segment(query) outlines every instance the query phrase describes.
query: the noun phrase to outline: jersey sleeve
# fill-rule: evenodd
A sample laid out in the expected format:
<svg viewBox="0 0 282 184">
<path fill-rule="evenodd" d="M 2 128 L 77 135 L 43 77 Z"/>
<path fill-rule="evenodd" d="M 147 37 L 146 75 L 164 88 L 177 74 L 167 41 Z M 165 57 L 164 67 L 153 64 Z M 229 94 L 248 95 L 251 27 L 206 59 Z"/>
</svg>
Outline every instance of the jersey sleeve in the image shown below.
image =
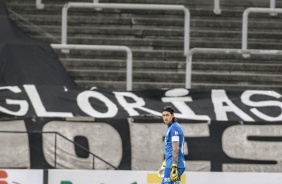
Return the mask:
<svg viewBox="0 0 282 184">
<path fill-rule="evenodd" d="M 179 132 L 177 128 L 173 127 L 172 128 L 170 132 L 171 140 L 173 142 L 179 142 Z"/>
</svg>

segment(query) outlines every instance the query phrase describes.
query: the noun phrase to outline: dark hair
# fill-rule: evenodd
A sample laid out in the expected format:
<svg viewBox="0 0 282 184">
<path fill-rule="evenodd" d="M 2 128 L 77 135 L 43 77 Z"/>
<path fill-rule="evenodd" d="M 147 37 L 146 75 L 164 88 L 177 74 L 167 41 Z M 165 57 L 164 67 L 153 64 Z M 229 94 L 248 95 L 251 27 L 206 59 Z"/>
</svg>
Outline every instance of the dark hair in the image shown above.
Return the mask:
<svg viewBox="0 0 282 184">
<path fill-rule="evenodd" d="M 172 113 L 170 114 L 174 114 L 174 109 L 170 106 L 165 106 L 162 110 L 162 112 L 166 111 Z M 177 121 L 177 120 L 174 116 L 172 120 L 173 122 Z"/>
<path fill-rule="evenodd" d="M 174 109 L 170 106 L 165 106 L 162 110 L 162 111 L 166 111 L 172 113 L 170 114 L 174 114 Z"/>
</svg>

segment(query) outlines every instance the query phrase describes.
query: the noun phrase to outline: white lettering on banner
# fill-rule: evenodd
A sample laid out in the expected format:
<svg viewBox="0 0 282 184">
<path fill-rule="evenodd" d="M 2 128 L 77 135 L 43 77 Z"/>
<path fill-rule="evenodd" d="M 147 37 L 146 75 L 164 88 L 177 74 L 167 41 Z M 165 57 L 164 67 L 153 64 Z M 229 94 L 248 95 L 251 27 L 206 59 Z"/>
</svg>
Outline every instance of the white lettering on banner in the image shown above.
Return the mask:
<svg viewBox="0 0 282 184">
<path fill-rule="evenodd" d="M 212 90 L 212 100 L 214 107 L 216 118 L 217 120 L 222 121 L 228 121 L 227 112 L 232 112 L 234 113 L 245 121 L 253 121 L 255 120 L 245 113 L 235 105 L 232 102 L 227 96 L 225 90 Z M 223 104 L 225 103 L 226 105 Z"/>
<path fill-rule="evenodd" d="M 234 172 L 238 171 L 243 172 L 282 172 L 282 142 L 260 141 L 252 141 L 248 140 L 248 136 L 255 136 L 262 137 L 260 136 L 281 137 L 282 135 L 282 125 L 238 125 L 227 128 L 224 132 L 222 138 L 222 146 L 224 151 L 228 156 L 232 158 L 254 160 L 277 161 L 277 164 L 273 165 L 243 164 L 223 164 L 223 171 L 230 172 Z"/>
<path fill-rule="evenodd" d="M 29 147 L 28 134 L 26 133 L 5 133 L 1 132 L 0 135 L 0 153 L 1 157 L 0 162 L 0 166 L 3 168 L 25 168 L 30 166 L 30 156 Z M 24 120 L 16 120 L 12 121 L 1 121 L 0 131 L 21 131 L 25 132 L 26 130 L 25 124 Z"/>
<path fill-rule="evenodd" d="M 163 115 L 161 113 L 144 107 L 145 106 L 145 102 L 143 98 L 137 96 L 137 95 L 130 92 L 114 92 L 115 96 L 117 100 L 124 109 L 128 112 L 129 116 L 137 116 L 141 114 L 134 109 L 139 109 L 143 111 L 147 112 L 154 115 L 161 116 Z M 125 97 L 133 99 L 135 101 L 130 103 L 126 101 Z"/>
<path fill-rule="evenodd" d="M 187 93 L 183 93 L 183 89 L 174 89 L 166 92 L 165 95 L 168 97 L 163 97 L 162 100 L 164 102 L 168 102 L 173 104 L 181 113 L 175 113 L 175 116 L 178 118 L 186 119 L 199 120 L 203 120 L 209 122 L 210 122 L 210 117 L 206 115 L 196 115 L 189 107 L 185 102 L 192 102 L 192 98 L 187 96 L 174 96 L 176 95 L 178 94 L 183 95 L 183 94 L 185 95 L 189 93 L 187 89 Z M 169 96 L 172 95 L 174 95 L 173 96 Z M 180 91 L 182 92 L 177 92 Z"/>
<path fill-rule="evenodd" d="M 255 102 L 250 100 L 251 97 L 255 95 L 261 95 L 270 96 L 278 99 L 282 96 L 278 93 L 274 91 L 266 91 L 250 90 L 246 90 L 241 96 L 241 101 L 247 105 L 254 107 L 271 107 L 276 106 L 282 109 L 282 103 L 279 101 L 272 101 L 274 100 Z M 266 121 L 281 121 L 282 119 L 282 113 L 280 113 L 280 115 L 276 117 L 272 117 L 262 113 L 257 108 L 254 108 L 250 109 L 250 111 L 260 118 Z"/>
<path fill-rule="evenodd" d="M 243 92 L 240 98 L 242 104 L 251 107 L 249 111 L 245 112 L 235 105 L 228 97 L 225 90 L 215 90 L 211 90 L 211 98 L 215 115 L 215 120 L 222 121 L 229 121 L 227 114 L 232 113 L 245 121 L 256 121 L 250 116 L 252 114 L 265 121 L 282 121 L 282 104 L 281 99 L 282 95 L 274 91 L 248 90 Z M 118 115 L 118 106 L 102 93 L 95 91 L 82 91 L 77 97 L 77 105 L 84 113 L 92 117 L 101 118 L 110 118 Z M 189 107 L 188 103 L 202 103 L 198 101 L 193 101 L 193 96 L 188 96 L 190 92 L 186 89 L 179 88 L 167 90 L 164 97 L 161 97 L 161 102 L 170 103 L 180 112 L 174 114 L 178 118 L 184 119 L 203 120 L 208 122 L 212 121 L 209 115 L 198 115 Z M 147 108 L 145 99 L 131 92 L 113 92 L 117 101 L 127 112 L 131 116 L 137 116 L 142 114 L 142 112 L 158 116 L 162 116 L 161 112 Z M 77 109 L 73 109 L 74 112 L 53 112 L 47 111 L 35 85 L 22 85 L 26 92 L 34 109 L 36 117 L 74 117 L 73 113 L 77 114 Z M 9 99 L 3 95 L 3 100 L 6 104 L 0 106 L 0 112 L 10 115 L 17 116 L 25 116 L 29 111 L 30 106 L 27 99 L 25 100 Z M 95 105 L 91 104 L 90 98 L 96 99 L 102 102 L 108 110 L 105 112 L 99 112 L 102 111 L 98 108 L 94 109 Z M 6 86 L 0 87 L 0 91 L 7 90 L 13 93 L 22 93 L 22 90 L 16 86 Z M 275 113 L 267 114 L 260 111 L 259 107 L 266 109 L 271 112 L 270 108 L 280 109 L 279 115 L 272 115 Z M 252 98 L 257 95 L 276 98 L 278 100 L 273 100 L 253 101 Z M 63 91 L 67 94 L 67 89 Z M 235 99 L 239 99 L 236 95 Z M 13 110 L 9 109 L 13 107 Z M 56 96 L 55 99 L 50 100 L 56 100 Z"/>
<path fill-rule="evenodd" d="M 89 151 L 115 166 L 118 167 L 121 161 L 123 152 L 122 147 L 122 141 L 120 136 L 118 132 L 111 126 L 105 123 L 101 123 L 97 122 L 94 123 L 58 121 L 51 121 L 46 124 L 43 128 L 43 132 L 50 131 L 55 131 L 61 134 L 69 139 L 73 141 L 76 136 L 83 136 L 87 138 L 89 145 Z M 56 158 L 57 168 L 82 169 L 93 169 L 93 156 L 90 154 L 88 158 L 80 158 L 76 155 L 73 143 L 66 140 L 60 136 L 57 136 L 57 148 L 56 152 L 57 156 Z M 46 161 L 52 166 L 54 166 L 55 160 L 54 156 L 55 150 L 55 144 L 54 140 L 55 135 L 49 134 L 43 134 L 43 151 Z M 113 169 L 112 167 L 99 160 L 98 158 L 94 158 L 94 165 L 95 169 Z"/>
<path fill-rule="evenodd" d="M 113 117 L 117 114 L 118 110 L 117 106 L 115 104 L 102 94 L 98 92 L 94 91 L 84 91 L 78 95 L 77 100 L 78 105 L 82 111 L 86 113 L 87 115 L 98 118 L 102 118 Z M 99 100 L 105 104 L 105 105 L 108 109 L 108 111 L 104 113 L 96 111 L 92 106 L 90 102 L 89 103 L 89 98 L 94 98 Z"/>
<path fill-rule="evenodd" d="M 38 91 L 36 89 L 35 85 L 23 85 L 24 88 L 31 102 L 36 113 L 38 117 L 73 117 L 73 114 L 69 112 L 47 112 L 38 93 Z"/>
<path fill-rule="evenodd" d="M 10 105 L 17 105 L 19 106 L 19 110 L 15 112 L 13 111 L 11 111 L 5 108 L 0 106 L 0 111 L 7 114 L 17 116 L 22 116 L 26 115 L 29 106 L 26 100 L 20 100 L 6 99 L 6 103 Z M 22 92 L 20 88 L 16 86 L 7 86 L 5 87 L 0 87 L 0 90 L 9 90 L 14 93 L 20 93 Z"/>
</svg>

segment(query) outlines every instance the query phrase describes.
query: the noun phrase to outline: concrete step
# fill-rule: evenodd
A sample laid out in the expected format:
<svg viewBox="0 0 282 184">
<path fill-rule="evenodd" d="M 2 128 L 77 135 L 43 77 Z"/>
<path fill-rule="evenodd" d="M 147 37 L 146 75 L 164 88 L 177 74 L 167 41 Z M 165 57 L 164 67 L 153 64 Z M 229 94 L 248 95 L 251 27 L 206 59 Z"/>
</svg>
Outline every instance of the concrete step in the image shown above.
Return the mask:
<svg viewBox="0 0 282 184">
<path fill-rule="evenodd" d="M 183 28 L 178 28 L 164 29 L 155 27 L 151 28 L 144 26 L 132 28 L 127 26 L 111 27 L 103 26 L 97 27 L 89 26 L 85 26 L 82 30 L 80 26 L 68 26 L 68 37 L 77 37 L 82 34 L 85 36 L 86 35 L 98 36 L 103 35 L 115 35 L 116 37 L 121 36 L 130 36 L 138 38 L 149 38 L 153 39 L 159 37 L 164 38 L 165 37 L 169 37 L 169 39 L 176 38 L 183 38 L 184 34 Z M 239 39 L 241 40 L 242 36 L 242 32 L 241 29 L 235 30 L 228 30 L 230 31 L 222 30 L 197 30 L 201 28 L 194 28 L 190 30 L 190 35 L 192 38 L 203 37 L 220 38 Z M 262 38 L 267 41 L 277 41 L 277 39 L 282 39 L 282 32 L 278 32 L 274 29 L 269 30 L 263 29 L 248 31 L 248 36 L 249 40 L 253 39 Z M 38 25 L 40 28 L 56 37 L 61 37 L 62 30 L 61 26 L 45 25 Z M 24 30 L 32 34 L 35 34 L 39 31 L 30 28 L 30 26 L 22 23 L 18 23 L 17 25 Z"/>
<path fill-rule="evenodd" d="M 148 50 L 167 50 L 167 52 L 173 51 L 179 51 L 184 49 L 184 44 L 183 40 L 179 39 L 178 40 L 174 39 L 147 39 L 127 37 L 114 37 L 107 36 L 109 37 L 96 36 L 90 37 L 83 35 L 75 37 L 77 38 L 72 37 L 68 38 L 68 44 L 76 44 L 99 45 L 121 45 L 130 47 L 131 49 L 142 48 Z M 241 43 L 241 39 L 237 38 L 232 39 L 224 38 L 215 38 L 195 37 L 190 39 L 190 44 L 191 48 L 235 48 L 240 49 L 242 44 Z M 277 42 L 277 39 L 260 39 L 262 40 L 254 39 L 248 39 L 248 49 L 274 50 L 282 50 L 282 42 Z M 34 38 L 44 41 L 50 41 L 51 39 L 41 35 L 39 36 L 34 36 Z"/>
<path fill-rule="evenodd" d="M 208 84 L 209 82 L 214 83 L 239 83 L 246 82 L 254 84 L 270 84 L 274 85 L 275 84 L 279 85 L 281 84 L 282 76 L 281 74 L 268 74 L 256 72 L 235 72 L 223 71 L 225 72 L 214 71 L 213 73 L 204 71 L 193 71 L 192 73 L 192 77 L 194 78 L 193 82 L 202 82 L 204 79 Z"/>
<path fill-rule="evenodd" d="M 257 74 L 257 73 L 270 74 L 270 75 L 275 74 L 282 75 L 282 63 L 280 64 L 272 64 L 262 63 L 258 64 L 248 63 L 235 63 L 215 62 L 194 62 L 192 68 L 193 66 L 193 71 L 197 71 L 216 72 L 223 72 L 221 71 L 230 72 L 242 72 L 246 73 L 251 72 Z M 179 63 L 179 68 L 186 70 L 185 69 L 186 64 L 182 63 L 180 65 Z"/>
<path fill-rule="evenodd" d="M 194 82 L 191 87 L 193 89 L 219 89 L 248 90 L 246 89 L 253 90 L 270 90 L 281 91 L 282 89 L 282 85 L 260 84 L 238 83 L 200 83 Z M 96 87 L 100 88 L 109 89 L 115 89 L 118 91 L 126 91 L 126 82 L 120 81 L 114 81 L 116 82 L 110 81 L 95 81 L 89 80 L 91 81 L 83 80 L 84 81 L 79 80 L 75 80 L 76 84 L 80 86 Z M 149 82 L 133 82 L 133 91 L 136 90 L 154 89 L 171 88 L 184 88 L 186 84 L 182 83 L 178 83 L 156 82 L 157 83 Z"/>
<path fill-rule="evenodd" d="M 282 62 L 276 63 L 254 63 L 243 61 L 239 61 L 237 60 L 233 62 L 215 61 L 204 62 L 206 61 L 196 61 L 192 63 L 193 70 L 196 71 L 208 71 L 206 72 L 224 71 L 235 72 L 233 71 L 256 72 L 274 74 L 274 73 L 278 74 L 282 73 Z M 110 60 L 104 59 L 78 59 L 80 58 L 75 59 L 62 59 L 61 61 L 66 68 L 85 69 L 89 69 L 98 70 L 96 69 L 105 70 L 120 70 L 125 71 L 126 65 L 126 60 L 120 60 L 114 59 Z M 180 61 L 150 61 L 134 60 L 132 65 L 134 71 L 161 71 L 166 72 L 164 71 L 186 72 L 186 62 Z"/>
<path fill-rule="evenodd" d="M 76 84 L 80 86 L 87 86 L 89 87 L 94 86 L 99 88 L 110 89 L 114 89 L 120 91 L 126 91 L 126 82 L 122 81 L 105 81 L 95 80 L 97 81 L 89 80 L 75 80 Z M 178 83 L 162 82 L 136 82 L 136 81 L 132 83 L 133 88 L 133 92 L 135 90 L 156 89 L 167 88 L 184 88 L 186 84 L 182 83 Z"/>
<path fill-rule="evenodd" d="M 157 45 L 168 45 L 176 48 L 181 44 L 176 42 L 170 41 L 170 44 L 156 43 L 161 41 L 160 40 L 165 40 L 164 36 L 168 36 L 172 40 L 183 40 L 183 31 L 178 31 L 178 34 L 174 35 L 171 34 L 175 29 L 166 32 L 166 35 L 157 35 L 161 37 L 156 38 L 156 41 L 152 41 L 158 31 L 153 32 L 151 36 L 147 34 L 147 35 L 142 31 L 137 32 L 133 29 L 130 30 L 132 35 L 129 34 L 125 37 L 117 38 L 117 34 L 111 33 L 114 28 L 107 29 L 108 31 L 103 30 L 107 35 L 107 39 L 100 36 L 96 38 L 93 32 L 87 33 L 86 35 L 87 30 L 91 29 L 88 25 L 86 31 L 86 32 L 77 33 L 73 33 L 78 29 L 69 32 L 69 37 L 70 43 L 89 44 L 93 44 L 93 42 L 100 44 L 112 44 L 117 45 L 120 41 L 120 39 L 126 40 L 123 45 L 131 46 L 133 42 L 134 44 L 149 45 L 155 45 L 155 47 L 162 48 Z M 224 34 L 220 34 L 222 31 L 218 31 L 214 32 L 208 31 L 197 32 L 197 30 L 191 32 L 191 47 L 204 47 L 205 44 L 207 48 L 208 47 L 213 47 L 215 44 L 217 47 L 238 48 L 240 47 L 241 40 L 241 36 L 240 32 L 228 32 L 228 31 Z M 272 33 L 275 29 L 267 24 L 274 25 L 282 25 L 273 23 L 268 21 L 265 27 L 270 28 L 270 33 L 264 33 L 263 30 L 259 30 L 259 32 L 250 29 L 248 42 L 250 46 L 249 48 L 256 49 L 281 49 L 281 45 L 277 44 L 277 40 L 282 39 L 281 33 Z M 46 35 L 34 37 L 44 41 Z M 53 34 L 53 37 L 59 38 L 60 29 L 57 29 L 57 35 Z M 113 36 L 112 37 L 116 38 L 115 40 L 110 40 L 109 38 L 110 32 Z M 214 27 L 220 27 L 217 25 L 212 25 L 208 24 L 209 26 Z M 260 23 L 254 23 L 254 25 L 263 25 Z M 257 37 L 262 38 L 258 41 Z M 49 37 L 46 41 L 50 41 Z M 134 39 L 138 39 L 135 41 L 131 41 Z M 125 30 L 123 26 L 121 29 Z M 219 22 L 213 22 L 216 24 Z M 77 25 L 72 27 L 78 27 Z M 96 39 L 102 39 L 103 40 L 98 40 Z M 126 34 L 126 31 L 123 33 Z M 158 28 L 159 30 L 162 28 Z M 267 42 L 267 44 L 263 43 Z M 226 27 L 230 28 L 229 26 Z M 208 42 L 210 43 L 203 43 Z"/>
<path fill-rule="evenodd" d="M 67 68 L 86 69 L 91 69 L 110 70 L 120 70 L 125 71 L 125 70 L 127 66 L 126 60 L 120 60 L 114 59 L 110 60 L 106 59 L 75 59 L 71 58 L 73 59 L 62 59 L 61 61 L 63 65 Z M 142 70 L 151 71 L 157 71 L 155 70 L 164 71 L 175 71 L 182 70 L 186 67 L 185 66 L 183 62 L 175 61 L 151 61 L 133 60 L 132 66 L 134 71 L 144 71 Z"/>
<path fill-rule="evenodd" d="M 204 71 L 192 71 L 192 77 L 193 83 L 212 84 L 221 84 L 246 85 L 250 84 L 259 86 L 260 85 L 265 86 L 276 85 L 280 86 L 282 77 L 279 73 L 277 74 L 268 74 L 255 72 L 225 71 L 214 71 L 210 72 Z M 99 70 L 79 69 L 67 70 L 73 78 L 81 83 L 89 81 L 106 81 L 114 83 L 126 81 L 126 75 L 125 71 L 109 70 L 105 71 Z M 174 72 L 156 71 L 152 72 L 142 71 L 133 71 L 133 82 L 162 83 L 174 83 L 180 85 L 185 84 L 185 72 Z"/>
<path fill-rule="evenodd" d="M 253 90 L 268 90 L 268 91 L 272 90 L 277 91 L 281 91 L 282 89 L 282 85 L 280 85 L 274 84 L 276 85 L 268 84 L 259 84 L 241 83 L 196 83 L 196 82 L 192 84 L 191 88 L 204 89 L 211 89 L 209 88 L 216 89 L 222 89 L 239 90 L 248 90 L 246 89 Z"/>
<path fill-rule="evenodd" d="M 159 17 L 152 15 L 145 17 L 138 14 L 131 14 L 126 16 L 122 16 L 119 14 L 111 14 L 99 12 L 99 14 L 95 14 L 90 16 L 88 12 L 86 15 L 76 15 L 68 14 L 68 26 L 87 26 L 92 25 L 93 27 L 96 25 L 104 25 L 126 26 L 126 25 L 131 27 L 143 25 L 145 26 L 172 27 L 178 27 L 183 29 L 184 23 L 184 16 L 163 15 L 163 14 Z M 190 24 L 191 28 L 196 27 L 207 28 L 211 27 L 218 28 L 216 27 L 223 28 L 227 30 L 231 28 L 237 28 L 242 26 L 242 16 L 238 17 L 220 17 L 191 17 L 191 22 Z M 282 27 L 280 23 L 282 15 L 278 14 L 278 16 L 270 17 L 269 15 L 259 14 L 261 17 L 250 16 L 248 26 L 250 30 L 259 28 L 268 29 L 278 29 Z M 25 13 L 21 12 L 20 15 L 24 18 L 33 23 L 37 25 L 54 25 L 61 26 L 61 12 L 54 12 L 54 14 L 48 14 L 48 11 L 44 14 L 32 14 L 28 12 Z"/>
<path fill-rule="evenodd" d="M 156 61 L 154 60 L 161 61 L 185 61 L 186 59 L 183 54 L 183 51 L 178 51 L 158 50 L 145 50 L 141 48 L 135 48 L 137 49 L 132 49 L 133 55 L 133 60 L 151 60 Z M 57 53 L 59 58 L 88 58 L 95 59 L 99 58 L 110 59 L 116 58 L 114 59 L 124 59 L 126 58 L 126 54 L 125 52 L 105 51 L 86 51 L 80 50 L 82 51 L 75 50 L 71 50 L 69 54 L 64 54 L 57 50 L 56 53 Z"/>
<path fill-rule="evenodd" d="M 260 64 L 281 64 L 281 57 L 280 55 L 258 54 L 251 54 L 249 58 L 245 58 L 240 54 L 231 54 L 227 53 L 225 54 L 205 53 L 194 53 L 193 56 L 192 62 L 210 62 L 208 61 L 213 62 L 232 63 L 252 63 L 253 65 Z"/>
<path fill-rule="evenodd" d="M 69 69 L 67 70 L 71 77 L 78 79 L 95 80 L 119 81 L 125 81 L 126 79 L 126 73 L 125 71 L 115 70 L 105 70 L 107 71 L 101 70 L 81 69 Z M 134 71 L 133 74 L 133 79 L 134 81 L 145 82 L 173 82 L 178 81 L 176 82 L 184 83 L 185 79 L 185 73 L 183 72 L 174 72 L 168 71 L 170 72 L 154 71 L 155 72 L 149 71 Z"/>
<path fill-rule="evenodd" d="M 225 81 L 234 81 L 243 80 L 257 82 L 271 81 L 272 82 L 281 82 L 282 76 L 280 70 L 275 73 L 267 73 L 266 71 L 258 72 L 259 71 L 253 72 L 250 70 L 245 71 L 235 70 L 222 70 L 218 69 L 210 71 L 204 70 L 196 70 L 192 71 L 192 75 L 196 77 L 194 82 L 203 80 L 208 81 L 222 81 L 223 77 Z M 105 78 L 115 81 L 121 79 L 125 79 L 126 73 L 125 69 L 115 70 L 106 70 L 86 68 L 86 69 L 75 68 L 66 70 L 73 76 L 75 76 L 78 78 L 90 78 L 94 77 Z M 133 71 L 133 77 L 138 81 L 139 79 L 153 81 L 157 80 L 162 79 L 166 81 L 171 81 L 175 80 L 179 81 L 183 81 L 185 73 L 184 71 L 162 71 L 161 69 L 153 71 L 141 70 L 137 70 Z"/>
<path fill-rule="evenodd" d="M 190 2 L 182 2 L 182 3 L 173 1 L 172 5 L 173 4 L 185 5 L 190 11 L 192 17 L 200 16 L 201 17 L 223 17 L 221 18 L 228 17 L 241 17 L 244 10 L 249 7 L 256 7 L 269 8 L 269 1 L 266 1 L 259 3 L 248 2 L 244 3 L 246 1 L 239 1 L 239 3 L 226 3 L 226 1 L 221 1 L 221 5 L 222 13 L 221 15 L 215 15 L 213 12 L 214 5 L 212 1 L 205 4 L 199 3 L 194 4 Z M 34 1 L 26 1 L 26 0 L 22 2 L 15 1 L 15 2 L 11 1 L 8 3 L 9 7 L 13 7 L 14 11 L 29 12 L 31 11 L 37 14 L 48 11 L 49 12 L 60 12 L 64 4 L 69 1 L 62 1 L 61 3 L 58 1 L 52 1 L 52 3 L 45 2 L 45 10 L 36 10 Z M 145 14 L 143 10 L 135 10 L 133 11 L 141 15 L 148 14 L 159 16 L 156 10 L 147 10 Z M 163 11 L 162 9 L 162 14 L 165 15 L 169 14 L 172 15 L 172 13 L 178 15 L 182 13 L 178 11 Z M 133 12 L 132 10 L 114 10 L 115 12 L 119 12 L 123 15 L 125 15 Z M 88 10 L 83 9 L 79 9 L 79 11 L 75 9 L 70 9 L 70 11 L 74 13 L 77 12 L 84 12 Z M 282 7 L 281 2 L 276 1 L 276 7 Z M 113 12 L 112 10 L 108 9 L 104 9 L 103 11 Z M 157 4 L 168 4 L 163 2 L 158 1 Z M 149 2 L 143 2 L 150 5 L 155 3 Z M 263 16 L 263 14 L 255 14 L 254 16 Z M 126 3 L 121 1 L 118 3 Z M 131 1 L 129 3 L 137 3 Z M 106 1 L 100 1 L 102 3 Z M 108 3 L 113 3 L 112 1 Z M 232 6 L 232 9 L 229 7 Z M 92 12 L 95 13 L 95 11 Z M 139 3 L 141 2 L 136 2 Z"/>
</svg>

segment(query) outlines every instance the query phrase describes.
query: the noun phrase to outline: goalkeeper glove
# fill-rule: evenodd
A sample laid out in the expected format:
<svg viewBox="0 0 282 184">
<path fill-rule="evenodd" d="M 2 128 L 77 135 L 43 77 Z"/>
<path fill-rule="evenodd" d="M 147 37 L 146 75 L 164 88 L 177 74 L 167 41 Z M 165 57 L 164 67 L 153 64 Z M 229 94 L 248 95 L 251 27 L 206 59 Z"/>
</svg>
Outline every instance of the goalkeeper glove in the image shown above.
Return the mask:
<svg viewBox="0 0 282 184">
<path fill-rule="evenodd" d="M 166 164 L 166 163 L 167 162 L 163 161 L 162 165 L 159 169 L 158 172 L 157 172 L 159 177 L 162 178 L 164 177 L 164 171 Z"/>
<path fill-rule="evenodd" d="M 172 168 L 170 174 L 170 179 L 174 182 L 178 180 L 178 175 L 177 164 L 172 164 Z"/>
</svg>

